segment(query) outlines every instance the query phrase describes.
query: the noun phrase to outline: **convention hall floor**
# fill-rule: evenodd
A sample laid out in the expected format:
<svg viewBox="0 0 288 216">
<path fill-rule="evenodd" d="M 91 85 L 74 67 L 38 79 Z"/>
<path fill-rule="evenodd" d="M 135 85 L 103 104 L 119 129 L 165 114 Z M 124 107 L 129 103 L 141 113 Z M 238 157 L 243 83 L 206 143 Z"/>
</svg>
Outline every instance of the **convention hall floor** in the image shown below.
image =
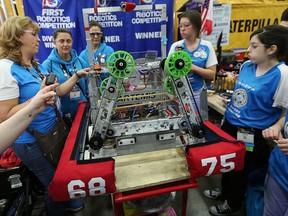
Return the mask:
<svg viewBox="0 0 288 216">
<path fill-rule="evenodd" d="M 187 211 L 187 216 L 209 216 L 208 207 L 214 205 L 218 203 L 218 201 L 211 200 L 204 197 L 203 192 L 206 189 L 220 186 L 220 182 L 221 176 L 217 174 L 216 176 L 204 177 L 198 179 L 199 187 L 197 188 L 190 189 L 188 194 Z M 110 196 L 106 195 L 107 196 L 91 197 L 84 199 L 85 203 L 85 207 L 80 211 L 76 213 L 66 213 L 65 216 L 113 216 L 113 209 L 111 200 Z M 45 216 L 43 203 L 41 199 L 38 199 L 36 204 L 32 213 L 32 216 Z M 181 215 L 181 192 L 177 192 L 174 201 L 172 202 L 172 206 L 174 210 L 177 214 L 179 216 Z M 235 216 L 242 216 L 246 215 L 242 212 Z"/>
</svg>

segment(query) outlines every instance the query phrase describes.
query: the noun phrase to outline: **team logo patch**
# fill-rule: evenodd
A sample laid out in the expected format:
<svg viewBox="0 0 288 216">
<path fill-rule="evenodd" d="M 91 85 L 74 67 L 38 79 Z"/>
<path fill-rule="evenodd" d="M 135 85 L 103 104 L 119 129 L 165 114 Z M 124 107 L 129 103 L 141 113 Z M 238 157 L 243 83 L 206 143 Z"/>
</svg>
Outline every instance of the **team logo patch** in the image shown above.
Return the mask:
<svg viewBox="0 0 288 216">
<path fill-rule="evenodd" d="M 203 59 L 207 58 L 207 52 L 203 49 L 202 48 L 198 49 L 195 53 L 194 51 L 194 54 L 193 54 L 195 58 L 199 58 Z"/>
<path fill-rule="evenodd" d="M 247 104 L 248 99 L 246 91 L 243 89 L 237 89 L 233 94 L 232 98 L 233 102 L 233 105 L 237 107 L 241 107 Z"/>
</svg>

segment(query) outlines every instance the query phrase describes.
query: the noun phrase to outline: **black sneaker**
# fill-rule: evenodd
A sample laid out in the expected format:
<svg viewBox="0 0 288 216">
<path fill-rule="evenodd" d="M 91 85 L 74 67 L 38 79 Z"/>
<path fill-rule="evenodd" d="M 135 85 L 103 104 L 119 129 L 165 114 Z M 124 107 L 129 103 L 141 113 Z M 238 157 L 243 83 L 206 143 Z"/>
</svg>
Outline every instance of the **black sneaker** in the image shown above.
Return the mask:
<svg viewBox="0 0 288 216">
<path fill-rule="evenodd" d="M 219 188 L 215 188 L 215 189 L 206 190 L 203 192 L 205 197 L 216 200 L 223 200 L 223 196 L 220 189 Z"/>
<path fill-rule="evenodd" d="M 240 213 L 240 210 L 232 210 L 228 204 L 227 201 L 224 201 L 224 203 L 214 206 L 211 206 L 209 209 L 209 213 L 214 216 L 225 216 L 236 215 Z"/>
</svg>

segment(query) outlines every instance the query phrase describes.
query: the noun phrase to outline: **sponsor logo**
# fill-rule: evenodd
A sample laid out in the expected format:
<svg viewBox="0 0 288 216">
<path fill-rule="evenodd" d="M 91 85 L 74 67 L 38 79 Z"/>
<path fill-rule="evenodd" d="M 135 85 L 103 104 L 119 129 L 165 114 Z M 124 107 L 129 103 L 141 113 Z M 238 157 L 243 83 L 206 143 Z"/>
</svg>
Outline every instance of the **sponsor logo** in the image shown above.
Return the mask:
<svg viewBox="0 0 288 216">
<path fill-rule="evenodd" d="M 63 2 L 62 0 L 43 0 L 42 4 L 42 8 L 59 8 L 60 6 Z"/>
</svg>

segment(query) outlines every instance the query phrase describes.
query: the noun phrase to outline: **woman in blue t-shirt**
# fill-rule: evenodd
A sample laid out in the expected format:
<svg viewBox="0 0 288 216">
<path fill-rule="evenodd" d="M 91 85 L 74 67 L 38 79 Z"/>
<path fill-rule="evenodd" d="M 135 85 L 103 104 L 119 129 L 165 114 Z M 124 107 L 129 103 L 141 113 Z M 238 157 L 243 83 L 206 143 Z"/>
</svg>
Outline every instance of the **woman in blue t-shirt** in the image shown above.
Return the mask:
<svg viewBox="0 0 288 216">
<path fill-rule="evenodd" d="M 179 25 L 180 33 L 183 39 L 172 44 L 168 55 L 177 50 L 182 50 L 189 54 L 192 61 L 192 66 L 189 74 L 188 75 L 189 81 L 193 90 L 194 97 L 197 107 L 195 106 L 195 111 L 205 109 L 200 107 L 200 94 L 205 84 L 205 79 L 212 80 L 214 79 L 216 72 L 217 58 L 213 47 L 210 41 L 207 41 L 200 38 L 200 32 L 202 23 L 201 20 L 201 16 L 199 12 L 195 10 L 185 11 L 180 17 Z M 191 101 L 195 105 L 194 100 Z"/>
<path fill-rule="evenodd" d="M 60 84 L 55 83 L 54 84 L 47 86 L 39 91 L 31 100 L 28 105 L 0 124 L 0 154 L 7 150 L 12 143 L 23 133 L 35 117 L 49 106 L 55 103 L 55 97 L 56 93 L 54 92 L 55 88 Z"/>
<path fill-rule="evenodd" d="M 1 70 L 0 77 L 0 122 L 4 121 L 28 105 L 31 99 L 36 95 L 38 91 L 46 86 L 45 84 L 47 72 L 43 66 L 35 61 L 34 56 L 38 53 L 40 41 L 38 34 L 40 30 L 38 25 L 29 17 L 14 16 L 9 18 L 1 25 L 0 44 L 0 66 Z M 48 160 L 43 153 L 35 137 L 27 131 L 24 131 L 12 145 L 12 149 L 30 171 L 34 173 L 44 186 L 46 191 L 45 207 L 47 216 L 63 216 L 65 209 L 76 211 L 83 208 L 83 201 L 79 200 L 72 200 L 69 202 L 54 202 L 48 194 L 48 187 L 53 178 L 56 169 Z M 56 118 L 55 105 L 48 107 L 38 114 L 28 127 L 29 130 L 34 129 L 44 134 L 49 132 L 54 126 L 56 122 Z M 81 77 L 85 77 L 89 70 L 82 69 L 76 72 L 65 82 L 56 88 L 57 96 L 62 97 L 69 93 Z"/>
</svg>

